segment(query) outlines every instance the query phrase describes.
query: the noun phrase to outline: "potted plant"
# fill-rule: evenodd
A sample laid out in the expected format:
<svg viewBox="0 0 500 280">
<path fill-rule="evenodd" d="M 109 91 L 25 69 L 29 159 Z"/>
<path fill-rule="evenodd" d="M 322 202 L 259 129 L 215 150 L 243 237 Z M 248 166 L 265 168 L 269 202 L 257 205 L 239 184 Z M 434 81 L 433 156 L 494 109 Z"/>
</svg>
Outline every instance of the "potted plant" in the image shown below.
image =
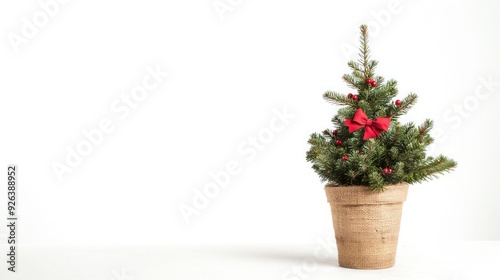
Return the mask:
<svg viewBox="0 0 500 280">
<path fill-rule="evenodd" d="M 352 268 L 371 269 L 387 268 L 394 266 L 403 202 L 406 200 L 408 185 L 433 178 L 456 167 L 456 162 L 442 155 L 435 157 L 426 156 L 426 147 L 434 141 L 429 133 L 433 125 L 433 121 L 428 119 L 418 126 L 413 123 L 402 124 L 398 121 L 399 117 L 407 113 L 417 101 L 417 94 L 411 93 L 403 98 L 395 100 L 398 92 L 396 80 L 384 81 L 383 77 L 377 75 L 373 72 L 379 62 L 370 59 L 367 25 L 361 25 L 360 56 L 358 61 L 350 61 L 348 65 L 352 72 L 343 76 L 343 80 L 358 93 L 345 94 L 329 91 L 323 94 L 324 99 L 334 104 L 343 106 L 332 119 L 333 128 L 325 130 L 321 133 L 313 133 L 308 142 L 311 146 L 306 157 L 322 180 L 327 182 L 325 189 L 328 202 L 330 203 L 340 266 Z"/>
</svg>

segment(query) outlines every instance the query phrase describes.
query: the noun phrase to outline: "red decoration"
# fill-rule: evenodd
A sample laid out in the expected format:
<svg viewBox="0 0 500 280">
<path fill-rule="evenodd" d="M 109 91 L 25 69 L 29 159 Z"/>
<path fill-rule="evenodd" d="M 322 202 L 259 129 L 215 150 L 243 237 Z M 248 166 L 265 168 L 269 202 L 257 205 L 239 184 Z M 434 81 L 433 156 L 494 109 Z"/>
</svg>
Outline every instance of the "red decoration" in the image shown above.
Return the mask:
<svg viewBox="0 0 500 280">
<path fill-rule="evenodd" d="M 376 87 L 377 86 L 377 82 L 374 80 L 370 78 L 368 78 L 364 81 L 367 83 L 371 85 L 372 87 Z"/>
<path fill-rule="evenodd" d="M 348 160 L 348 156 L 346 155 L 345 154 L 342 158 L 342 161 L 347 161 Z"/>
<path fill-rule="evenodd" d="M 354 94 L 350 93 L 346 96 L 350 99 L 352 99 L 353 95 Z"/>
<path fill-rule="evenodd" d="M 333 130 L 332 134 L 336 136 L 338 134 L 338 130 Z"/>
<path fill-rule="evenodd" d="M 370 138 L 375 138 L 380 135 L 382 131 L 387 131 L 389 127 L 391 119 L 386 117 L 379 117 L 372 120 L 368 119 L 365 113 L 362 109 L 358 109 L 354 115 L 353 120 L 345 120 L 344 122 L 349 128 L 349 132 L 351 133 L 365 126 L 365 131 L 363 139 L 366 140 Z"/>
<path fill-rule="evenodd" d="M 338 146 L 342 145 L 342 140 L 336 140 L 336 145 Z"/>
<path fill-rule="evenodd" d="M 387 168 L 383 168 L 382 173 L 385 174 L 389 173 L 389 169 Z"/>
<path fill-rule="evenodd" d="M 401 105 L 401 101 L 400 100 L 396 100 L 395 103 L 396 106 L 400 106 Z"/>
<path fill-rule="evenodd" d="M 356 101 L 359 99 L 358 95 L 353 95 L 352 98 L 355 102 Z"/>
<path fill-rule="evenodd" d="M 393 169 L 392 168 L 388 168 L 389 175 L 390 174 L 394 173 L 393 172 Z"/>
</svg>

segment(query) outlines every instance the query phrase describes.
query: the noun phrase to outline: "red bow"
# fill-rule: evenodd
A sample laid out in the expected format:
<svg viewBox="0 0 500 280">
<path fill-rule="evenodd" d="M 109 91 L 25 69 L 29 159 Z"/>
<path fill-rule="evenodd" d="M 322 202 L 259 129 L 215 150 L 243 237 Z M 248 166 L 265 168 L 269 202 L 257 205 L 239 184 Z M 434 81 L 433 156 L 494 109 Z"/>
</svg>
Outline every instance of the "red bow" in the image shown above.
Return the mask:
<svg viewBox="0 0 500 280">
<path fill-rule="evenodd" d="M 365 126 L 364 140 L 371 138 L 375 138 L 380 135 L 382 131 L 387 131 L 389 127 L 391 119 L 386 117 L 381 117 L 373 119 L 375 120 L 370 120 L 362 109 L 358 109 L 355 113 L 352 120 L 345 120 L 345 124 L 349 127 L 349 132 L 351 133 Z"/>
</svg>

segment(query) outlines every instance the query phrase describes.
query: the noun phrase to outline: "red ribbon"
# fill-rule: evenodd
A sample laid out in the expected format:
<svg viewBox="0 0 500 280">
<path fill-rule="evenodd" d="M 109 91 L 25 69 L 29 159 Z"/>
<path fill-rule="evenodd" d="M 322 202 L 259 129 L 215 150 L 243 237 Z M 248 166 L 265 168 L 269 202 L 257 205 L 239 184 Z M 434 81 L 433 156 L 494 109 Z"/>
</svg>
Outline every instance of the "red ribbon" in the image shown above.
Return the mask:
<svg viewBox="0 0 500 280">
<path fill-rule="evenodd" d="M 382 131 L 387 131 L 389 127 L 391 119 L 387 117 L 380 117 L 373 119 L 375 120 L 370 120 L 362 109 L 358 109 L 355 113 L 352 120 L 345 120 L 345 124 L 349 127 L 349 132 L 351 133 L 365 126 L 364 140 L 371 138 L 375 138 L 380 135 Z"/>
</svg>

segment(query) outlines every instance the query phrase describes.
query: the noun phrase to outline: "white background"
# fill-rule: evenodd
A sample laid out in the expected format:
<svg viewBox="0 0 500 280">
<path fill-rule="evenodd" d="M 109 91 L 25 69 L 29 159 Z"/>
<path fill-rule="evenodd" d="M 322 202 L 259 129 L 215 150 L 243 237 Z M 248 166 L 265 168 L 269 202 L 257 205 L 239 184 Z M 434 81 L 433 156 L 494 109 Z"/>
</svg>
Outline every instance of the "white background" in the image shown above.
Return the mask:
<svg viewBox="0 0 500 280">
<path fill-rule="evenodd" d="M 356 45 L 359 24 L 368 23 L 372 32 L 371 44 L 373 58 L 380 61 L 377 74 L 398 80 L 401 98 L 411 91 L 419 94 L 419 104 L 402 120 L 420 123 L 426 118 L 434 118 L 439 140 L 431 154 L 442 153 L 459 161 L 456 171 L 433 181 L 411 186 L 403 217 L 400 240 L 430 240 L 453 239 L 500 240 L 500 191 L 498 133 L 500 90 L 498 21 L 499 2 L 489 1 L 262 1 L 252 0 L 232 1 L 235 7 L 219 16 L 211 1 L 79 1 L 75 0 L 63 5 L 33 37 L 15 48 L 10 40 L 12 34 L 22 35 L 24 16 L 33 23 L 33 16 L 42 10 L 37 1 L 1 1 L 0 6 L 0 118 L 0 167 L 15 162 L 19 167 L 19 238 L 23 245 L 108 245 L 202 243 L 314 243 L 317 237 L 333 234 L 329 209 L 322 184 L 305 159 L 309 134 L 330 127 L 330 119 L 338 108 L 322 100 L 321 95 L 326 89 L 349 93 L 340 76 L 348 72 L 347 61 L 356 57 L 345 52 Z M 81 131 L 95 129 L 104 118 L 112 119 L 115 128 L 60 182 L 53 169 L 53 162 L 65 163 L 67 145 L 73 149 L 85 138 Z M 211 182 L 210 172 L 221 172 L 230 161 L 236 161 L 241 171 L 187 224 L 179 209 L 180 204 L 191 205 L 196 192 Z M 157 66 L 171 74 L 122 120 L 110 105 L 123 94 L 128 95 L 149 73 L 144 69 Z M 284 109 L 296 116 L 252 157 L 237 150 L 239 146 L 268 128 L 276 110 Z M 6 188 L 1 196 L 0 217 L 6 217 Z M 494 80 L 497 84 L 488 91 L 482 80 Z M 6 229 L 2 225 L 0 232 L 5 243 Z M 0 181 L 7 181 L 4 170 Z M 465 108 L 461 116 L 458 107 Z"/>
</svg>

